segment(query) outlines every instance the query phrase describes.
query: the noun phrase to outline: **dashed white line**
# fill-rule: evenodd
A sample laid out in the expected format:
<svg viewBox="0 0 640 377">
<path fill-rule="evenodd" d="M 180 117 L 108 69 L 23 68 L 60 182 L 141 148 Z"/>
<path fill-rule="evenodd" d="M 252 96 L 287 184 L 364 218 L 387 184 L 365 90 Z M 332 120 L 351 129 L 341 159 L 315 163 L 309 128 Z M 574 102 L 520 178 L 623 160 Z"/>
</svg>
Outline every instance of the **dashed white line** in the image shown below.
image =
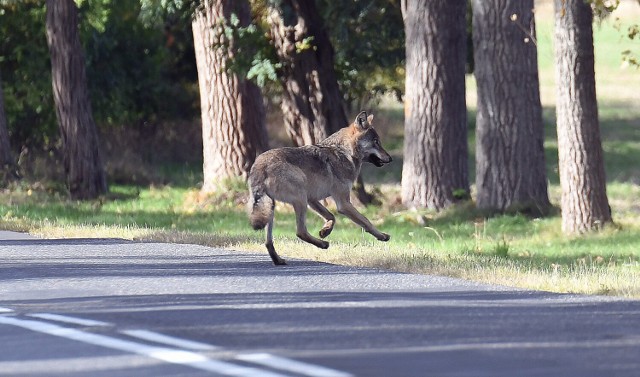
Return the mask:
<svg viewBox="0 0 640 377">
<path fill-rule="evenodd" d="M 265 366 L 272 368 L 304 375 L 314 377 L 352 377 L 353 375 L 348 373 L 320 366 L 310 364 L 285 358 L 276 356 L 266 353 L 255 353 L 253 354 L 245 354 L 236 356 L 236 359 L 253 363 Z"/>
<path fill-rule="evenodd" d="M 8 308 L 0 307 L 0 313 L 9 313 L 13 312 L 13 310 Z"/>
<path fill-rule="evenodd" d="M 58 325 L 39 321 L 18 319 L 13 317 L 0 315 L 0 324 L 12 325 L 33 331 L 74 340 L 85 343 L 142 355 L 175 364 L 179 364 L 198 369 L 230 376 L 280 377 L 285 377 L 285 375 L 256 368 L 240 366 L 227 362 L 210 359 L 202 355 L 193 352 L 162 347 L 152 346 L 102 335 L 87 332 L 76 329 L 63 327 Z"/>
<path fill-rule="evenodd" d="M 194 341 L 183 339 L 162 334 L 146 330 L 123 330 L 121 333 L 137 338 L 154 342 L 173 346 L 192 350 L 203 351 L 215 350 L 219 348 L 212 345 Z"/>
<path fill-rule="evenodd" d="M 76 324 L 84 326 L 108 326 L 112 325 L 106 322 L 93 320 L 74 317 L 62 315 L 46 313 L 36 313 L 34 314 L 29 314 L 30 317 L 32 317 L 54 321 L 66 323 Z"/>
</svg>

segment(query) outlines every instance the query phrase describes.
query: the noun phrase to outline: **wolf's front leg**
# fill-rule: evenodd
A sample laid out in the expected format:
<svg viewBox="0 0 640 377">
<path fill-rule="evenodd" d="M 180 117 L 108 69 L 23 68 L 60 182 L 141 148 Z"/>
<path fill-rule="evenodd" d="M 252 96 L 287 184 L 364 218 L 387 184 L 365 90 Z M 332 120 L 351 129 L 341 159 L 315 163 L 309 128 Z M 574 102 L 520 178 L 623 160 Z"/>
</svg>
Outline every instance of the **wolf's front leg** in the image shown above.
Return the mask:
<svg viewBox="0 0 640 377">
<path fill-rule="evenodd" d="M 359 225 L 364 228 L 367 232 L 371 234 L 381 241 L 387 241 L 391 238 L 388 234 L 381 232 L 363 215 L 352 205 L 347 194 L 346 199 L 344 196 L 341 198 L 333 198 L 336 200 L 337 208 L 339 213 L 343 214 L 349 218 L 355 223 Z"/>
</svg>

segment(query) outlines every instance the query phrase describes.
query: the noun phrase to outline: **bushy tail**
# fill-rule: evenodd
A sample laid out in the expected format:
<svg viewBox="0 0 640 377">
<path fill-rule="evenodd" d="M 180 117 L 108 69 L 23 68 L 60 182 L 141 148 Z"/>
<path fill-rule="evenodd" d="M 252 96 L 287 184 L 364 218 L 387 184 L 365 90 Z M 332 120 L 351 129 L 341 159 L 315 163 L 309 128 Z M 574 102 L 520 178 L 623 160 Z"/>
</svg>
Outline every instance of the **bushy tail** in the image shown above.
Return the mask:
<svg viewBox="0 0 640 377">
<path fill-rule="evenodd" d="M 249 187 L 250 195 L 248 203 L 248 209 L 250 222 L 254 230 L 263 229 L 269 222 L 273 214 L 275 203 L 273 199 L 266 194 L 263 182 L 262 180 L 252 180 L 250 176 L 249 181 Z"/>
</svg>

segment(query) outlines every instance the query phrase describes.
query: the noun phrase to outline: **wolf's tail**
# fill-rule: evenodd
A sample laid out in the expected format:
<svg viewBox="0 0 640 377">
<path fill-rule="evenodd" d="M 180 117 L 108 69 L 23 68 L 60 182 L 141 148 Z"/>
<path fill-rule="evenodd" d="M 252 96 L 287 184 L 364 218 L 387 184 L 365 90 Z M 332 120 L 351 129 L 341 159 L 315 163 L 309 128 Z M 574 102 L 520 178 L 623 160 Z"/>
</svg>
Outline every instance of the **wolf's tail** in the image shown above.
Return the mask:
<svg viewBox="0 0 640 377">
<path fill-rule="evenodd" d="M 250 175 L 249 180 L 249 189 L 250 195 L 248 203 L 248 209 L 250 222 L 254 230 L 263 229 L 269 222 L 273 214 L 275 202 L 272 198 L 267 195 L 264 184 L 262 179 L 256 179 L 257 177 Z"/>
</svg>

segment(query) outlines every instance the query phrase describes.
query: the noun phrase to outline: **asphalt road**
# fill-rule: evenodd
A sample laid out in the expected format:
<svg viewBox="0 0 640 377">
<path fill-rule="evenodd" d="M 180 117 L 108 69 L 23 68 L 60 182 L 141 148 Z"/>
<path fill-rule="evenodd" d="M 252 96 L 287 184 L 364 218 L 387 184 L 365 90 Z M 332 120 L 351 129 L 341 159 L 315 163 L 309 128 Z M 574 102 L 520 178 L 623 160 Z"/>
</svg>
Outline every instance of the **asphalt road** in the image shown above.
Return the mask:
<svg viewBox="0 0 640 377">
<path fill-rule="evenodd" d="M 600 297 L 549 294 L 477 284 L 456 279 L 344 267 L 291 259 L 289 266 L 273 267 L 267 254 L 250 254 L 191 245 L 137 243 L 115 239 L 85 239 L 39 240 L 8 232 L 0 232 L 0 375 L 21 376 L 313 376 L 640 376 L 640 302 Z"/>
</svg>

